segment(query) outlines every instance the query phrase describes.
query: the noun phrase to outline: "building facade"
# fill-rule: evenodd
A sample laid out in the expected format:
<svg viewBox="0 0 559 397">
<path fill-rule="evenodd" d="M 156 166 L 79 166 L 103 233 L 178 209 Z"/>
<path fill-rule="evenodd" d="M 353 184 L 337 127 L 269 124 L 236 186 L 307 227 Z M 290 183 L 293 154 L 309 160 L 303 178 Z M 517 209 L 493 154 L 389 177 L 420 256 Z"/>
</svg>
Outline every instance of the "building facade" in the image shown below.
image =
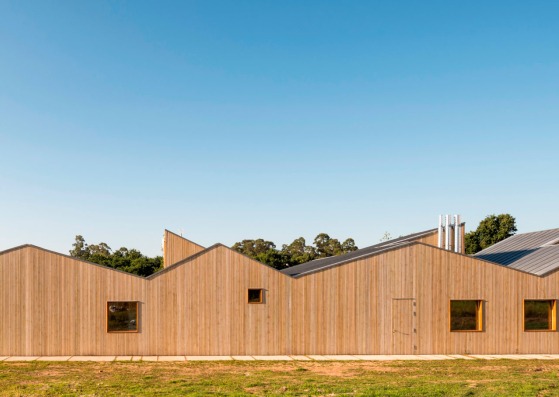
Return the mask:
<svg viewBox="0 0 559 397">
<path fill-rule="evenodd" d="M 136 276 L 29 245 L 0 252 L 0 355 L 286 355 L 309 354 L 480 354 L 559 353 L 559 334 L 556 330 L 555 302 L 559 297 L 559 275 L 554 270 L 538 275 L 437 247 L 439 230 L 434 229 L 375 245 L 340 257 L 297 266 L 280 272 L 220 244 L 205 248 L 170 232 L 165 232 L 164 247 L 165 269 L 147 278 Z"/>
</svg>

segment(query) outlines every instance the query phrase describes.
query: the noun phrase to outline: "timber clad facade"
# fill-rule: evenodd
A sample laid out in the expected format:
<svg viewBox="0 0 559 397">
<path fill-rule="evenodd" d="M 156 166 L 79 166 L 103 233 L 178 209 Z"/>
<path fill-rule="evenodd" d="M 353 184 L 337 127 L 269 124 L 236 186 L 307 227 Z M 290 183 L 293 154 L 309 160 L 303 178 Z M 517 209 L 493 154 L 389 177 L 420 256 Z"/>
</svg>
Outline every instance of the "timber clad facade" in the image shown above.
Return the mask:
<svg viewBox="0 0 559 397">
<path fill-rule="evenodd" d="M 204 250 L 204 247 L 182 237 L 167 230 L 164 231 L 163 244 L 164 249 L 163 256 L 163 261 L 164 267 L 167 267 L 193 255 Z"/>
<path fill-rule="evenodd" d="M 559 300 L 559 273 L 553 272 L 542 277 L 435 247 L 438 238 L 436 230 L 379 251 L 298 276 L 290 276 L 253 260 L 219 244 L 206 249 L 169 232 L 165 238 L 165 258 L 177 262 L 146 279 L 28 245 L 0 252 L 0 355 L 273 355 L 324 354 L 477 354 L 559 353 L 559 333 L 553 330 L 537 332 L 524 330 L 524 300 Z M 481 301 L 481 331 L 450 331 L 450 300 L 455 301 Z M 108 332 L 108 315 L 133 306 L 118 302 L 137 302 L 137 323 L 131 323 L 130 332 Z M 249 304 L 248 289 L 262 289 L 262 304 Z"/>
</svg>

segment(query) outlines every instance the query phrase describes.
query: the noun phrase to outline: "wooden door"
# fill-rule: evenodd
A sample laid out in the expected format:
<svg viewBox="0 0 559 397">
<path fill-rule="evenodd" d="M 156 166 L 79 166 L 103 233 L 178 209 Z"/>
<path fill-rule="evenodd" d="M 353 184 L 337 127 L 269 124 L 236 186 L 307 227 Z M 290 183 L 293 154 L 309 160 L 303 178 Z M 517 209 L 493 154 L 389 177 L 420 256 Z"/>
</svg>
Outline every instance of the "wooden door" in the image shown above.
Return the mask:
<svg viewBox="0 0 559 397">
<path fill-rule="evenodd" d="M 392 304 L 392 354 L 416 354 L 417 349 L 416 342 L 416 304 L 414 299 L 410 298 L 411 299 L 393 299 Z"/>
</svg>

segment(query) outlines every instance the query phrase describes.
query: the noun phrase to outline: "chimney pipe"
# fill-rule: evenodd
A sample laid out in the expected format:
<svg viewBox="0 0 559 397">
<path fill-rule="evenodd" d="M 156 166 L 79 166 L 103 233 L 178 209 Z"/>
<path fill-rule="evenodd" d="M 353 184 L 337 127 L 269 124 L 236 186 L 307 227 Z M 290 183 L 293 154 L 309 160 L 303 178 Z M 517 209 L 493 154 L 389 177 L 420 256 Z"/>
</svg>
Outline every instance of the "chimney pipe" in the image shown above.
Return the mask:
<svg viewBox="0 0 559 397">
<path fill-rule="evenodd" d="M 459 228 L 460 230 L 459 221 L 459 215 L 455 214 L 457 215 L 454 215 L 454 252 L 458 253 L 459 251 Z"/>
<path fill-rule="evenodd" d="M 446 250 L 450 250 L 450 234 L 451 232 L 450 227 L 451 229 L 450 220 L 450 215 L 447 214 L 446 216 L 445 235 L 445 248 Z"/>
<path fill-rule="evenodd" d="M 443 234 L 442 236 L 443 228 L 443 220 L 442 215 L 439 215 L 438 232 L 438 247 L 441 248 L 442 248 L 443 244 Z"/>
</svg>

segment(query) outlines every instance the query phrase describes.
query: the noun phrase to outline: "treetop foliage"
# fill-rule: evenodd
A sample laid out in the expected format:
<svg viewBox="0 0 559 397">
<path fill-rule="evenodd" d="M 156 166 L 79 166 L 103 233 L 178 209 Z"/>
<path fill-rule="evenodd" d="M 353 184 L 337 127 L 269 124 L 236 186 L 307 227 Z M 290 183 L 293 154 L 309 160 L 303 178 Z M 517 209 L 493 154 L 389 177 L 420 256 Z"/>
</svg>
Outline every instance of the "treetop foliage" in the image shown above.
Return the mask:
<svg viewBox="0 0 559 397">
<path fill-rule="evenodd" d="M 470 232 L 465 234 L 465 246 L 466 254 L 474 254 L 515 234 L 517 230 L 515 218 L 509 214 L 494 215 L 489 215 L 481 221 L 476 230 Z"/>
<path fill-rule="evenodd" d="M 342 242 L 324 233 L 320 233 L 315 238 L 312 245 L 308 245 L 303 237 L 299 237 L 289 244 L 283 244 L 279 250 L 274 243 L 261 238 L 255 239 L 246 239 L 233 245 L 232 249 L 277 269 L 282 269 L 308 262 L 312 260 L 339 255 L 355 251 L 358 249 L 353 238 L 348 238 Z M 159 271 L 163 266 L 163 260 L 161 256 L 150 258 L 143 255 L 139 250 L 122 247 L 114 252 L 105 242 L 88 245 L 82 235 L 76 235 L 70 255 L 74 257 L 145 277 Z M 490 215 L 481 221 L 477 229 L 465 234 L 465 249 L 467 254 L 474 254 L 512 235 L 517 231 L 515 218 L 509 214 L 502 214 L 498 215 Z M 391 239 L 390 233 L 386 232 L 381 241 L 386 241 Z"/>
<path fill-rule="evenodd" d="M 307 245 L 303 237 L 297 238 L 290 244 L 284 244 L 281 249 L 277 249 L 275 243 L 263 239 L 243 240 L 234 244 L 232 249 L 277 269 L 281 269 L 310 261 L 314 259 L 338 255 L 354 251 L 358 249 L 353 239 L 349 238 L 342 242 L 322 232 L 314 240 L 314 245 Z M 142 254 L 139 250 L 123 247 L 114 251 L 104 242 L 88 245 L 83 236 L 77 235 L 69 253 L 73 257 L 145 277 L 163 269 L 163 260 L 161 256 L 150 258 Z"/>
<path fill-rule="evenodd" d="M 137 275 L 146 277 L 162 269 L 163 261 L 161 256 L 150 258 L 142 254 L 139 250 L 122 247 L 114 252 L 106 243 L 102 242 L 96 245 L 88 245 L 85 240 L 81 235 L 77 235 L 73 244 L 73 248 L 70 252 L 70 256 L 109 267 Z"/>
<path fill-rule="evenodd" d="M 306 240 L 302 237 L 297 238 L 290 244 L 284 244 L 281 249 L 277 249 L 273 242 L 261 239 L 249 239 L 236 242 L 232 247 L 232 249 L 277 269 L 282 269 L 307 262 L 316 259 L 344 254 L 358 249 L 353 239 L 349 238 L 342 242 L 337 239 L 331 237 L 325 233 L 321 233 L 316 236 L 312 245 L 307 245 Z"/>
</svg>

